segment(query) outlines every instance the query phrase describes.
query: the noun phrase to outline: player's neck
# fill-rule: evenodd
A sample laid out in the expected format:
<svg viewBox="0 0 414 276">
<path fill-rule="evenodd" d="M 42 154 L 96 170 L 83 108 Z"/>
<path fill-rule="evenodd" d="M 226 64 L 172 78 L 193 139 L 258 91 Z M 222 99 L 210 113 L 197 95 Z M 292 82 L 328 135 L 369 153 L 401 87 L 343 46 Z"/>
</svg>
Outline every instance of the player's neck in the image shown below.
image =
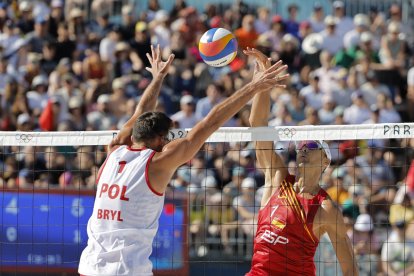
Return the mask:
<svg viewBox="0 0 414 276">
<path fill-rule="evenodd" d="M 139 143 L 133 143 L 131 146 L 132 149 L 139 149 L 150 148 L 146 146 L 145 143 L 141 142 L 137 142 Z"/>
<path fill-rule="evenodd" d="M 320 178 L 320 174 L 315 172 L 316 173 L 313 173 L 307 172 L 306 175 L 302 174 L 299 174 L 294 185 L 295 192 L 301 194 L 309 194 L 314 196 L 315 195 L 319 192 L 320 188 L 319 183 Z"/>
</svg>

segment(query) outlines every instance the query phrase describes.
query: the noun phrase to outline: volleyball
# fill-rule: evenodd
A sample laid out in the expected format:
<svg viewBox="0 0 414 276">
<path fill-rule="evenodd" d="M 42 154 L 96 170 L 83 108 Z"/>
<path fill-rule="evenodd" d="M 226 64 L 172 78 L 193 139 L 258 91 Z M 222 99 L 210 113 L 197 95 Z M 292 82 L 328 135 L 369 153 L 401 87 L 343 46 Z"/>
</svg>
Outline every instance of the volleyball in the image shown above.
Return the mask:
<svg viewBox="0 0 414 276">
<path fill-rule="evenodd" d="M 211 66 L 217 67 L 221 67 L 229 64 L 236 57 L 237 51 L 237 41 L 234 35 L 229 31 L 223 28 L 212 28 L 205 32 L 200 39 L 199 44 L 199 51 L 201 56 L 205 63 Z"/>
</svg>

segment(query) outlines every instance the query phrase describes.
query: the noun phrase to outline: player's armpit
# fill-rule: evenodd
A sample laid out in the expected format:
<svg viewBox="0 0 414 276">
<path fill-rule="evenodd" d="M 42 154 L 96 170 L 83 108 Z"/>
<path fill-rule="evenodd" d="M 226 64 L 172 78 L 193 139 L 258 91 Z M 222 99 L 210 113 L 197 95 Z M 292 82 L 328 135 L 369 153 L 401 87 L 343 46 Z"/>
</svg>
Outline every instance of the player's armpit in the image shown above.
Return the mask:
<svg viewBox="0 0 414 276">
<path fill-rule="evenodd" d="M 324 224 L 324 228 L 329 237 L 334 248 L 344 276 L 349 275 L 359 275 L 357 264 L 354 254 L 351 242 L 347 235 L 343 217 L 341 212 L 331 199 L 326 199 L 322 204 L 323 211 L 322 222 Z"/>
</svg>

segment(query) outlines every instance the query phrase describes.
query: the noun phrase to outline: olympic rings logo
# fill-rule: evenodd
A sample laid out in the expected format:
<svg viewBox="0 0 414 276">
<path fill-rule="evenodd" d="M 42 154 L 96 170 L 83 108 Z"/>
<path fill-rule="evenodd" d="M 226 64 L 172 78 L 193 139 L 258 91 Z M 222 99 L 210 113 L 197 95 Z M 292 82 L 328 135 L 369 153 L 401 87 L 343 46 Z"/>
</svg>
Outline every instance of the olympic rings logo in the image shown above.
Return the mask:
<svg viewBox="0 0 414 276">
<path fill-rule="evenodd" d="M 278 131 L 278 135 L 283 138 L 292 138 L 296 133 L 296 129 L 294 128 L 280 128 Z"/>
<path fill-rule="evenodd" d="M 31 134 L 16 134 L 15 138 L 17 141 L 21 141 L 27 143 L 33 139 L 33 135 Z"/>
</svg>

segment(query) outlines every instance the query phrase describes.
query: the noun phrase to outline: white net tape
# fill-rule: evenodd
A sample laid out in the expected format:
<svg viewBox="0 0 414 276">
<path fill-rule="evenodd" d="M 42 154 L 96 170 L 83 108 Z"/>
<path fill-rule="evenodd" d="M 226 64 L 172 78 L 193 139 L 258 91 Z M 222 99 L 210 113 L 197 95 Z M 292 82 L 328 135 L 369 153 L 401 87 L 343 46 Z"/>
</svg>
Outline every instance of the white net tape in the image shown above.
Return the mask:
<svg viewBox="0 0 414 276">
<path fill-rule="evenodd" d="M 237 142 L 260 141 L 289 141 L 312 140 L 323 140 L 327 141 L 338 140 L 386 139 L 405 138 L 414 138 L 414 123 L 405 123 L 403 124 L 374 124 L 350 125 L 299 126 L 289 127 L 265 127 L 251 128 L 243 127 L 221 128 L 214 133 L 206 142 Z M 88 131 L 78 132 L 72 131 L 70 132 L 0 132 L 0 146 L 23 146 L 27 145 L 36 146 L 55 146 L 78 145 L 107 145 L 117 133 L 117 131 Z M 170 132 L 170 138 L 174 139 L 184 137 L 190 129 L 175 129 Z"/>
</svg>

